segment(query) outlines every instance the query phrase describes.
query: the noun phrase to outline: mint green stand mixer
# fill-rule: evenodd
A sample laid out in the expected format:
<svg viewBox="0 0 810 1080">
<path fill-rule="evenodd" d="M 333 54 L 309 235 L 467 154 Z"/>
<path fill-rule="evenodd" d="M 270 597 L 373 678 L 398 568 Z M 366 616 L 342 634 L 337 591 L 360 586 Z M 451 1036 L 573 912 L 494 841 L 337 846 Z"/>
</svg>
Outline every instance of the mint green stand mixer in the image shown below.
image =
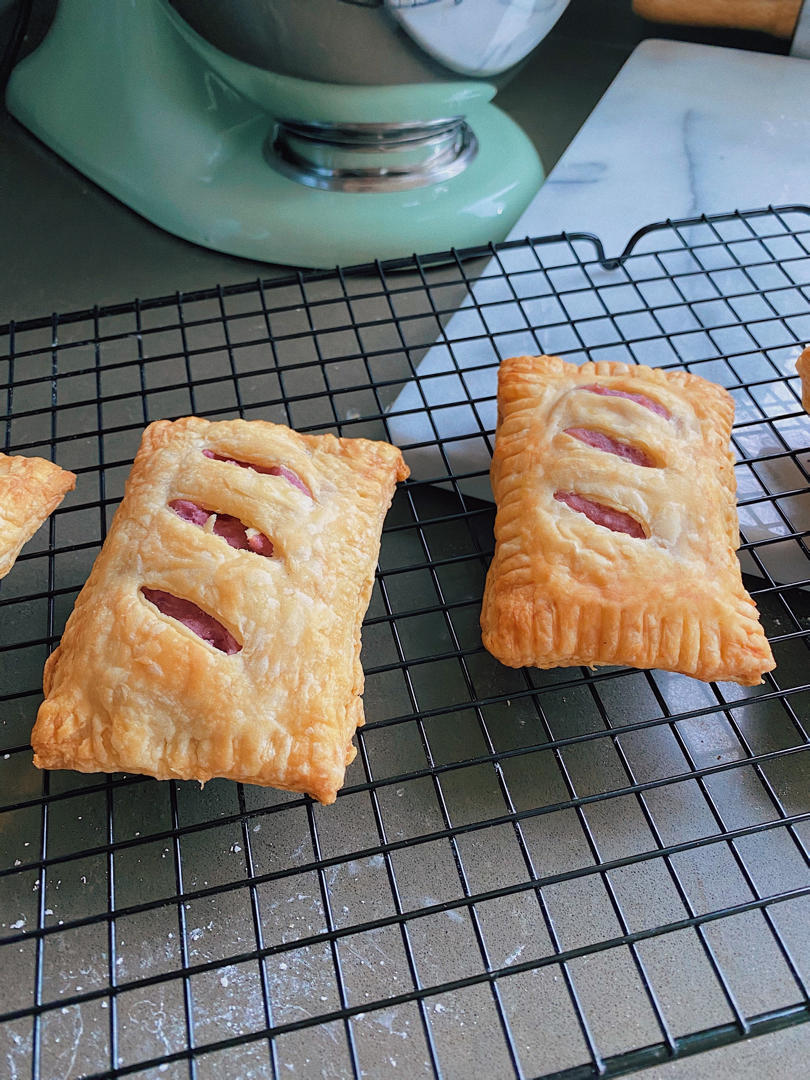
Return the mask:
<svg viewBox="0 0 810 1080">
<path fill-rule="evenodd" d="M 565 8 L 567 0 L 178 0 L 60 0 L 51 29 L 37 49 L 18 64 L 8 84 L 7 105 L 11 113 L 53 150 L 115 197 L 157 225 L 196 244 L 255 260 L 323 267 L 502 240 L 544 178 L 537 154 L 520 128 L 491 103 L 499 80 L 541 40 Z"/>
</svg>

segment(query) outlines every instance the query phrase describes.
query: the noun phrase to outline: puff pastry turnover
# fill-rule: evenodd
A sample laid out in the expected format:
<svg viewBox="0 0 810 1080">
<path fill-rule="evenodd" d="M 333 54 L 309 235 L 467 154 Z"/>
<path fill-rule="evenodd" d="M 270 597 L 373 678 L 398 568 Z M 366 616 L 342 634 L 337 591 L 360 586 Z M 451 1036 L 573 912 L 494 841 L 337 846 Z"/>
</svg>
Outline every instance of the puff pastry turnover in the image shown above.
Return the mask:
<svg viewBox="0 0 810 1080">
<path fill-rule="evenodd" d="M 481 620 L 484 645 L 508 666 L 626 665 L 677 671 L 702 679 L 755 685 L 775 665 L 754 604 L 743 587 L 736 551 L 739 541 L 735 478 L 729 442 L 733 416 L 733 400 L 725 390 L 694 375 L 614 362 L 570 364 L 555 356 L 505 359 L 499 372 L 497 433 L 491 475 L 497 507 L 495 552 L 486 583 Z"/>
<path fill-rule="evenodd" d="M 74 475 L 44 458 L 0 455 L 0 579 L 10 571 L 21 549 L 75 485 L 76 479 Z"/>
<path fill-rule="evenodd" d="M 333 801 L 355 752 L 351 739 L 363 719 L 360 632 L 372 587 L 383 521 L 397 481 L 409 474 L 398 449 L 384 442 L 298 434 L 286 427 L 261 421 L 208 422 L 191 416 L 174 422 L 160 421 L 147 427 L 111 529 L 44 675 L 45 695 L 33 732 L 34 762 L 40 767 L 133 772 L 203 781 L 216 776 L 308 793 L 325 804 Z"/>
<path fill-rule="evenodd" d="M 801 391 L 802 405 L 805 411 L 810 413 L 810 346 L 807 346 L 801 353 L 796 362 L 796 369 L 801 379 Z"/>
</svg>

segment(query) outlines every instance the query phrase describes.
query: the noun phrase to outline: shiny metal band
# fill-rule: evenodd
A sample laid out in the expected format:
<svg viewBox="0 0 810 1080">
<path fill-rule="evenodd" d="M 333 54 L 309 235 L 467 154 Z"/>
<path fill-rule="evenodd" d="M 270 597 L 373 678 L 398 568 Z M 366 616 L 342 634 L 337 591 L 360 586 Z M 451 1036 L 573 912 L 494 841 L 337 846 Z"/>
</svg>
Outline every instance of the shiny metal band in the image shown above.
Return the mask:
<svg viewBox="0 0 810 1080">
<path fill-rule="evenodd" d="M 310 187 L 351 192 L 391 192 L 426 186 L 449 179 L 463 171 L 476 154 L 478 145 L 474 134 L 461 116 L 418 123 L 341 124 L 280 120 L 265 145 L 265 155 L 272 166 L 295 180 Z"/>
</svg>

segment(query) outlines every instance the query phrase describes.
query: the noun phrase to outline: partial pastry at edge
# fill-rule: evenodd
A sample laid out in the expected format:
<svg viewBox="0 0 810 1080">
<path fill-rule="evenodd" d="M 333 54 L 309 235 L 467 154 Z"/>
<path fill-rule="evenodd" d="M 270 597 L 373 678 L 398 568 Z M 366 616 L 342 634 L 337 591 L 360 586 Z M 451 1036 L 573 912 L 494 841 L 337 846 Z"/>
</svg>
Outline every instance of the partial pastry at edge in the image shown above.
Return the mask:
<svg viewBox="0 0 810 1080">
<path fill-rule="evenodd" d="M 801 379 L 801 395 L 802 405 L 805 411 L 810 413 L 810 346 L 806 346 L 796 361 L 796 369 Z"/>
<path fill-rule="evenodd" d="M 4 577 L 12 568 L 23 546 L 36 532 L 69 492 L 75 487 L 76 477 L 73 473 L 63 469 L 46 459 L 35 457 L 11 456 L 0 453 L 0 578 Z"/>
<path fill-rule="evenodd" d="M 739 541 L 734 468 L 729 444 L 733 415 L 733 400 L 725 390 L 694 375 L 614 362 L 570 364 L 555 356 L 505 359 L 499 372 L 497 436 L 491 474 L 497 507 L 495 552 L 486 583 L 481 619 L 483 643 L 490 652 L 508 666 L 625 665 L 676 671 L 701 679 L 756 685 L 775 664 L 754 604 L 743 586 L 736 551 Z"/>
<path fill-rule="evenodd" d="M 108 536 L 44 674 L 45 695 L 32 736 L 36 766 L 84 771 L 119 771 L 204 781 L 216 776 L 311 794 L 323 803 L 333 802 L 355 751 L 351 738 L 363 721 L 360 628 L 371 594 L 383 521 L 397 482 L 409 475 L 399 450 L 385 442 L 302 435 L 283 426 L 259 421 L 208 422 L 191 416 L 175 422 L 160 421 L 147 428 Z"/>
</svg>

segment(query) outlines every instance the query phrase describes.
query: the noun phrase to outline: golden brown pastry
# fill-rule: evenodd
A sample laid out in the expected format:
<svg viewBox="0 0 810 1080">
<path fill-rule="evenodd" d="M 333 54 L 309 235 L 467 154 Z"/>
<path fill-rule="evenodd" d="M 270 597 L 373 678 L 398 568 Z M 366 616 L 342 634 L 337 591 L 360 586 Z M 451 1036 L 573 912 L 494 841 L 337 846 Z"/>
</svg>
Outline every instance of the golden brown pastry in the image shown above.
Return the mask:
<svg viewBox="0 0 810 1080">
<path fill-rule="evenodd" d="M 10 571 L 21 549 L 75 485 L 76 476 L 45 459 L 35 457 L 9 456 L 0 453 L 0 579 Z"/>
<path fill-rule="evenodd" d="M 805 411 L 810 413 L 810 346 L 807 346 L 796 360 L 796 369 L 801 379 L 801 393 L 802 405 Z"/>
<path fill-rule="evenodd" d="M 633 0 L 633 10 L 638 15 L 653 21 L 692 25 L 717 26 L 765 32 L 777 36 L 788 38 L 793 35 L 802 5 L 802 0 Z"/>
<path fill-rule="evenodd" d="M 499 372 L 497 437 L 491 475 L 497 507 L 495 555 L 487 578 L 481 621 L 484 645 L 508 666 L 625 665 L 672 670 L 706 680 L 726 680 L 753 686 L 775 665 L 753 602 L 744 589 L 735 551 L 739 540 L 733 464 L 729 448 L 734 405 L 727 391 L 694 375 L 614 362 L 570 364 L 555 356 L 505 359 Z"/>
<path fill-rule="evenodd" d="M 204 781 L 215 776 L 308 793 L 325 804 L 333 801 L 355 752 L 351 739 L 363 720 L 360 627 L 370 598 L 383 521 L 397 481 L 409 474 L 399 450 L 384 442 L 301 435 L 283 426 L 260 421 L 209 422 L 191 416 L 174 422 L 160 421 L 147 427 L 110 532 L 44 674 L 45 695 L 32 736 L 36 765 L 46 768 L 134 772 Z"/>
</svg>

